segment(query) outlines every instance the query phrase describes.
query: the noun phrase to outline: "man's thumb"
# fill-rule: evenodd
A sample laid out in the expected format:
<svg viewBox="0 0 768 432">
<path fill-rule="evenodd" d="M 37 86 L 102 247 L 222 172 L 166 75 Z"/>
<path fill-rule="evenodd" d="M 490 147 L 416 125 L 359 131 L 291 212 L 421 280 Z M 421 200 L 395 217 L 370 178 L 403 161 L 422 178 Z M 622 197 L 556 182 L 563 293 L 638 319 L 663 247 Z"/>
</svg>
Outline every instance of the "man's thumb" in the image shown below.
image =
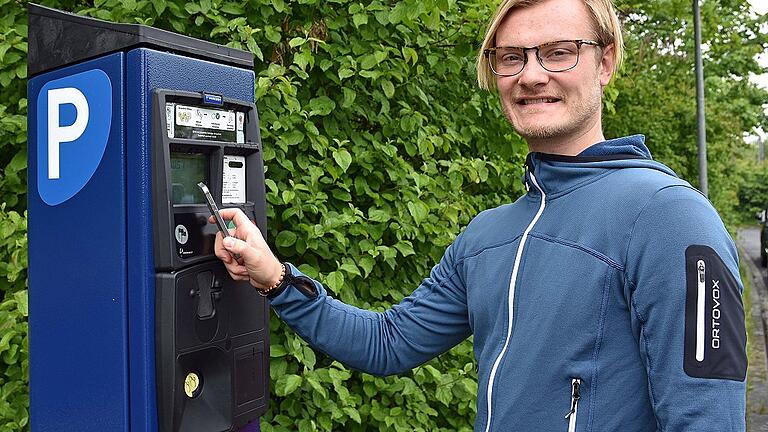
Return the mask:
<svg viewBox="0 0 768 432">
<path fill-rule="evenodd" d="M 230 236 L 223 239 L 222 243 L 225 249 L 231 253 L 238 254 L 243 257 L 251 255 L 253 251 L 251 250 L 252 248 L 245 242 L 239 239 Z"/>
</svg>

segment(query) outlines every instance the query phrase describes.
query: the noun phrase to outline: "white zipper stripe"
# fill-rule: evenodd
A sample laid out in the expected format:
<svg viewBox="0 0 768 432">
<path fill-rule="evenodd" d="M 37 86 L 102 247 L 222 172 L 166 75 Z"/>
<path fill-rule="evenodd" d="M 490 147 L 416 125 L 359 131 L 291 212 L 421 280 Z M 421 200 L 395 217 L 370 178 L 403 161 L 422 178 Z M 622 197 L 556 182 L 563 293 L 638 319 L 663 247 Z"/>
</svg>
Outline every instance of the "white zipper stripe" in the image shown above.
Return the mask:
<svg viewBox="0 0 768 432">
<path fill-rule="evenodd" d="M 516 254 L 513 270 L 510 282 L 508 298 L 508 310 L 509 316 L 506 340 L 502 350 L 495 361 L 491 371 L 487 388 L 487 416 L 485 432 L 489 432 L 492 418 L 492 409 L 493 387 L 497 370 L 502 359 L 508 347 L 511 337 L 511 333 L 513 318 L 513 308 L 516 283 L 517 276 L 524 246 L 529 233 L 540 217 L 545 207 L 545 201 L 546 195 L 539 186 L 532 172 L 529 172 L 532 182 L 541 194 L 541 200 L 540 207 L 537 213 L 522 235 Z"/>
<path fill-rule="evenodd" d="M 696 352 L 695 356 L 697 361 L 701 363 L 704 359 L 705 325 L 705 307 L 706 293 L 705 264 L 703 260 L 698 260 L 697 265 L 697 314 L 696 337 Z"/>
<path fill-rule="evenodd" d="M 575 432 L 576 428 L 576 422 L 578 409 L 578 405 L 579 399 L 574 400 L 575 396 L 573 392 L 571 396 L 573 405 L 573 411 L 569 417 L 569 423 L 568 432 Z M 579 379 L 572 379 L 572 389 L 573 389 L 575 383 L 580 384 L 581 380 Z"/>
</svg>

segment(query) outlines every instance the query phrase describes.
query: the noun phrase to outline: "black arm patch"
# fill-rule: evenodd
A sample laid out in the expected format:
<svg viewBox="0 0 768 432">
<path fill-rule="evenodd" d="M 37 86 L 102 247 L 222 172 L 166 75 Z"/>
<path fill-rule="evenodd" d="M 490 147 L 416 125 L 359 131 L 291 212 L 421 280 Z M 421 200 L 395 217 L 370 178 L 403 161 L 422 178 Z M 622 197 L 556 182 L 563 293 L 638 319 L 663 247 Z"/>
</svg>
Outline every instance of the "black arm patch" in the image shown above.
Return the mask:
<svg viewBox="0 0 768 432">
<path fill-rule="evenodd" d="M 686 250 L 686 289 L 684 367 L 686 374 L 692 377 L 704 378 L 727 379 L 741 381 L 745 380 L 747 368 L 746 347 L 746 334 L 744 310 L 738 282 L 722 260 L 711 247 L 700 245 L 691 245 Z"/>
</svg>

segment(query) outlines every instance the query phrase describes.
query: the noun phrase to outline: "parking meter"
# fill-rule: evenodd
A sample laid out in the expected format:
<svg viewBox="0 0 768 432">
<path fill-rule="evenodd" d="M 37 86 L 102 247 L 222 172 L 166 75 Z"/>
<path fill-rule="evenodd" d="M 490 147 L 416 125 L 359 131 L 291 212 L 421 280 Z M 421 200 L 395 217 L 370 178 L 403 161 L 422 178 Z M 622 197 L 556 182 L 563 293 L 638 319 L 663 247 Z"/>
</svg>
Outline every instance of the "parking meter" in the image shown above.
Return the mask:
<svg viewBox="0 0 768 432">
<path fill-rule="evenodd" d="M 32 431 L 209 431 L 258 430 L 258 418 L 268 406 L 269 367 L 268 304 L 247 282 L 234 282 L 212 252 L 217 226 L 206 222 L 210 214 L 198 183 L 206 183 L 219 207 L 238 207 L 266 233 L 264 173 L 258 115 L 254 100 L 253 58 L 250 53 L 140 25 L 114 24 L 30 4 L 29 9 L 29 190 L 30 414 Z"/>
</svg>

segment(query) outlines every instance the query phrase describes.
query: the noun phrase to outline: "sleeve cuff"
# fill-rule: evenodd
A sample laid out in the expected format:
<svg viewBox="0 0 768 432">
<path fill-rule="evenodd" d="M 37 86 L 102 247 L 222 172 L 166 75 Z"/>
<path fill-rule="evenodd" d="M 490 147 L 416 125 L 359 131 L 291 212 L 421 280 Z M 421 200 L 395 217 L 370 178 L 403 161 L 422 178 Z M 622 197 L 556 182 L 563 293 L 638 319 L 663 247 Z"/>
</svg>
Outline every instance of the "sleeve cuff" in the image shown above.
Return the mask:
<svg viewBox="0 0 768 432">
<path fill-rule="evenodd" d="M 291 263 L 285 262 L 286 273 L 281 283 L 266 296 L 271 301 L 281 294 L 287 289 L 292 286 L 297 289 L 308 298 L 316 298 L 318 295 L 318 290 L 313 280 L 303 274 Z"/>
</svg>

